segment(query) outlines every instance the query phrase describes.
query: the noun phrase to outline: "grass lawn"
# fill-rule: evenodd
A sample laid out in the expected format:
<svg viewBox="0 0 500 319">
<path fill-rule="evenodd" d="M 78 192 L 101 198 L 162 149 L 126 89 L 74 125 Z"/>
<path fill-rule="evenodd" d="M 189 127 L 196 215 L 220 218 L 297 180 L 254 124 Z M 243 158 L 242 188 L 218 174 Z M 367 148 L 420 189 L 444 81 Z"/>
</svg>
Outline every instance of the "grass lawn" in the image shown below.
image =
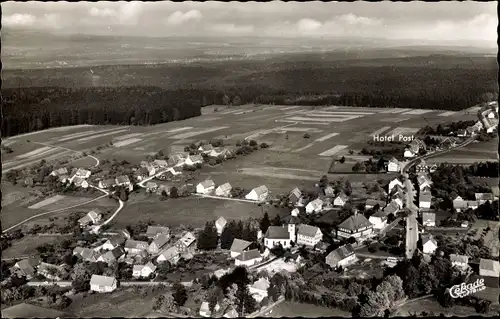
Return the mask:
<svg viewBox="0 0 500 319">
<path fill-rule="evenodd" d="M 271 313 L 267 313 L 262 316 L 267 317 L 271 317 L 275 318 L 284 317 L 304 317 L 308 318 L 323 317 L 336 316 L 347 317 L 351 317 L 351 313 L 337 309 L 318 306 L 310 304 L 290 302 L 288 301 L 284 301 L 272 309 Z"/>
<path fill-rule="evenodd" d="M 152 311 L 154 297 L 163 293 L 167 293 L 167 291 L 159 291 L 154 292 L 150 291 L 145 297 L 140 294 L 135 293 L 133 288 L 121 289 L 110 294 L 93 294 L 84 298 L 81 296 L 74 297 L 73 303 L 65 310 L 74 314 L 78 317 L 82 318 L 103 317 L 101 318 L 112 317 L 118 317 L 139 318 Z"/>
<path fill-rule="evenodd" d="M 2 252 L 2 258 L 14 258 L 20 256 L 24 256 L 33 254 L 37 253 L 36 249 L 37 247 L 47 243 L 54 243 L 59 241 L 69 236 L 27 236 L 17 241 L 13 242 L 12 246 L 8 248 Z"/>
<path fill-rule="evenodd" d="M 141 221 L 153 220 L 157 223 L 173 227 L 181 225 L 189 225 L 195 227 L 202 227 L 207 221 L 214 220 L 223 215 L 227 220 L 243 220 L 249 217 L 260 218 L 266 210 L 271 218 L 275 216 L 280 210 L 272 206 L 259 206 L 253 203 L 241 202 L 218 199 L 204 198 L 192 196 L 185 198 L 170 199 L 161 201 L 159 196 L 149 196 L 143 193 L 135 193 L 130 196 L 129 201 L 121 212 L 117 215 L 113 221 L 114 226 L 123 227 Z"/>
<path fill-rule="evenodd" d="M 498 309 L 499 304 L 500 288 L 495 288 L 487 287 L 486 289 L 478 292 L 474 294 L 476 296 L 483 299 L 488 300 L 492 302 L 492 304 L 496 305 Z"/>
<path fill-rule="evenodd" d="M 448 316 L 461 316 L 459 317 L 478 316 L 474 308 L 456 305 L 450 308 L 445 308 L 439 305 L 439 303 L 434 299 L 430 298 L 408 303 L 400 306 L 394 316 L 408 316 L 415 313 L 419 314 L 424 311 L 430 313 L 428 312 L 432 312 L 435 316 L 439 316 L 442 313 Z M 493 310 L 487 314 L 481 316 L 498 316 L 498 313 Z"/>
</svg>

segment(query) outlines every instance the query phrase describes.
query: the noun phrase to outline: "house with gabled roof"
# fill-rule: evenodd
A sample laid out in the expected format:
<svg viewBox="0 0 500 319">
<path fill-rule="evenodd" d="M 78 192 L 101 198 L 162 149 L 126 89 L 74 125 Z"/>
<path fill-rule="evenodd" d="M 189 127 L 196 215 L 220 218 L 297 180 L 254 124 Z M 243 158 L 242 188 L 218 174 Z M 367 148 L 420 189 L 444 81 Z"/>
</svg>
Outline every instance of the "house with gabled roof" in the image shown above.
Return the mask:
<svg viewBox="0 0 500 319">
<path fill-rule="evenodd" d="M 68 273 L 66 269 L 62 266 L 55 265 L 47 263 L 41 262 L 38 267 L 36 272 L 40 275 L 41 275 L 50 280 L 57 281 L 61 281 L 64 277 L 68 275 Z"/>
<path fill-rule="evenodd" d="M 175 245 L 180 252 L 181 254 L 189 251 L 189 249 L 193 247 L 193 243 L 196 241 L 196 237 L 190 232 L 188 232 L 176 242 Z"/>
<path fill-rule="evenodd" d="M 500 266 L 500 264 L 498 260 L 485 259 L 481 258 L 479 265 L 479 274 L 484 280 L 486 287 L 495 288 L 499 288 Z"/>
<path fill-rule="evenodd" d="M 327 185 L 323 190 L 324 195 L 328 197 L 334 197 L 335 195 L 335 190 L 331 185 Z"/>
<path fill-rule="evenodd" d="M 180 259 L 181 255 L 179 251 L 176 246 L 173 246 L 163 250 L 158 256 L 156 260 L 157 263 L 159 264 L 163 262 L 169 262 L 173 265 L 177 263 Z"/>
<path fill-rule="evenodd" d="M 155 159 L 152 164 L 153 167 L 164 168 L 168 167 L 168 163 L 167 160 Z"/>
<path fill-rule="evenodd" d="M 220 236 L 223 230 L 227 223 L 227 220 L 222 216 L 216 220 L 215 225 L 216 228 L 219 236 Z"/>
<path fill-rule="evenodd" d="M 210 152 L 206 153 L 205 154 L 209 155 L 207 156 L 214 157 L 223 156 L 224 154 L 225 149 L 221 147 L 215 147 L 217 148 L 213 148 Z"/>
<path fill-rule="evenodd" d="M 318 227 L 312 226 L 305 224 L 301 224 L 298 226 L 297 235 L 297 244 L 300 245 L 304 245 L 313 247 L 319 243 L 322 239 L 323 235 L 321 231 Z"/>
<path fill-rule="evenodd" d="M 55 176 L 68 175 L 68 173 L 69 173 L 67 168 L 65 167 L 61 167 L 61 168 L 54 170 L 50 173 L 50 176 Z"/>
<path fill-rule="evenodd" d="M 271 249 L 280 244 L 284 248 L 289 248 L 291 245 L 291 237 L 293 237 L 290 232 L 289 227 L 277 226 L 269 226 L 264 236 L 264 243 L 265 247 Z"/>
<path fill-rule="evenodd" d="M 200 155 L 189 155 L 186 159 L 184 164 L 189 166 L 193 166 L 197 164 L 202 164 L 203 162 L 203 157 Z"/>
<path fill-rule="evenodd" d="M 396 185 L 397 185 L 402 188 L 404 188 L 404 185 L 400 179 L 396 177 L 389 182 L 388 187 L 388 193 L 392 193 L 391 192 Z"/>
<path fill-rule="evenodd" d="M 464 271 L 468 268 L 469 257 L 466 255 L 450 254 L 450 260 L 452 264 L 452 266 Z"/>
<path fill-rule="evenodd" d="M 426 176 L 428 175 L 423 174 L 419 174 L 417 178 L 417 181 L 419 185 L 419 189 L 422 190 L 426 187 L 431 187 L 432 183 L 432 181 Z"/>
<path fill-rule="evenodd" d="M 119 246 L 115 248 L 106 252 L 100 256 L 98 257 L 97 261 L 99 261 L 107 263 L 111 263 L 118 260 L 123 256 L 125 255 L 125 251 L 123 247 Z"/>
<path fill-rule="evenodd" d="M 392 190 L 390 194 L 390 198 L 393 202 L 397 203 L 400 209 L 403 207 L 404 200 L 405 196 L 404 191 L 401 187 L 397 186 L 395 186 Z"/>
<path fill-rule="evenodd" d="M 298 202 L 302 196 L 302 192 L 299 188 L 295 187 L 290 193 L 288 197 L 289 202 L 294 205 L 298 203 Z"/>
<path fill-rule="evenodd" d="M 429 255 L 434 253 L 438 247 L 438 245 L 437 241 L 433 238 L 432 234 L 421 234 L 423 253 L 425 254 L 429 254 Z"/>
<path fill-rule="evenodd" d="M 262 300 L 268 296 L 268 288 L 270 287 L 270 283 L 268 279 L 263 277 L 262 277 L 256 281 L 251 285 L 248 285 L 249 291 L 249 292 L 256 301 L 256 302 L 260 303 Z"/>
<path fill-rule="evenodd" d="M 73 171 L 71 175 L 71 180 L 73 180 L 73 178 L 78 177 L 84 179 L 86 179 L 90 177 L 91 173 L 90 171 L 82 168 L 79 168 L 75 170 L 77 171 Z"/>
<path fill-rule="evenodd" d="M 373 228 L 379 230 L 380 230 L 386 227 L 387 226 L 388 214 L 387 216 L 383 210 L 379 210 L 369 217 L 369 222 L 373 224 Z"/>
<path fill-rule="evenodd" d="M 42 262 L 40 257 L 38 256 L 33 256 L 35 257 L 31 257 L 23 259 L 17 262 L 11 267 L 10 271 L 20 277 L 25 277 L 29 280 L 30 279 L 35 275 L 37 268 L 41 263 Z"/>
<path fill-rule="evenodd" d="M 115 184 L 119 186 L 123 186 L 127 187 L 131 192 L 133 190 L 133 186 L 128 176 L 126 175 L 123 175 L 116 177 L 115 182 Z"/>
<path fill-rule="evenodd" d="M 398 160 L 396 158 L 392 157 L 388 162 L 387 167 L 387 172 L 399 172 L 400 170 L 400 164 Z"/>
<path fill-rule="evenodd" d="M 229 306 L 226 310 L 223 316 L 223 318 L 238 318 L 239 316 L 238 312 L 237 312 L 233 306 Z"/>
<path fill-rule="evenodd" d="M 307 214 L 316 213 L 318 213 L 322 211 L 323 207 L 323 203 L 325 203 L 319 198 L 317 198 L 307 204 L 305 208 Z"/>
<path fill-rule="evenodd" d="M 97 275 L 93 274 L 91 278 L 90 283 L 90 290 L 93 291 L 103 293 L 107 293 L 116 290 L 117 286 L 117 281 L 115 277 Z"/>
<path fill-rule="evenodd" d="M 170 166 L 177 167 L 183 166 L 187 157 L 188 156 L 184 156 L 184 154 L 178 153 L 169 157 L 168 161 L 168 165 Z"/>
<path fill-rule="evenodd" d="M 369 237 L 373 232 L 373 226 L 363 214 L 360 214 L 356 211 L 354 211 L 354 214 L 349 217 L 340 224 L 337 228 L 337 237 L 346 239 L 351 237 L 363 239 Z"/>
<path fill-rule="evenodd" d="M 170 228 L 165 226 L 155 226 L 149 225 L 151 226 L 148 226 L 146 231 L 145 236 L 149 238 L 153 238 L 153 239 L 161 235 L 165 235 L 170 236 Z"/>
<path fill-rule="evenodd" d="M 251 250 L 247 250 L 242 252 L 242 253 L 235 257 L 235 265 L 238 266 L 252 266 L 262 261 L 263 258 L 260 253 L 258 249 L 253 249 Z"/>
<path fill-rule="evenodd" d="M 338 267 L 345 267 L 355 262 L 356 260 L 356 256 L 353 249 L 352 245 L 348 244 L 335 249 L 326 256 L 325 261 L 330 267 L 334 269 Z"/>
<path fill-rule="evenodd" d="M 250 247 L 252 243 L 251 242 L 236 238 L 233 241 L 233 242 L 230 249 L 230 254 L 231 258 L 235 258 L 236 257 L 245 251 Z"/>
<path fill-rule="evenodd" d="M 199 146 L 198 151 L 202 152 L 204 154 L 208 154 L 215 148 L 210 144 L 207 144 Z"/>
<path fill-rule="evenodd" d="M 103 180 L 99 181 L 98 186 L 99 188 L 106 189 L 113 187 L 115 184 L 115 180 L 113 179 L 105 179 L 107 180 Z"/>
<path fill-rule="evenodd" d="M 479 205 L 478 201 L 474 201 L 476 200 L 472 201 L 467 201 L 467 208 L 470 209 L 477 209 Z"/>
<path fill-rule="evenodd" d="M 139 253 L 144 250 L 145 251 L 149 250 L 148 249 L 148 243 L 144 241 L 140 241 L 132 240 L 128 240 L 127 239 L 124 245 L 125 251 L 130 255 L 138 254 Z"/>
<path fill-rule="evenodd" d="M 101 210 L 95 209 L 93 210 L 92 210 L 86 215 L 78 220 L 79 223 L 82 228 L 91 224 L 96 224 L 100 222 L 102 218 L 102 215 L 100 211 Z"/>
<path fill-rule="evenodd" d="M 119 246 L 123 245 L 125 243 L 126 239 L 123 235 L 118 234 L 111 237 L 102 245 L 102 249 L 105 250 L 110 250 L 114 249 Z"/>
<path fill-rule="evenodd" d="M 168 234 L 163 234 L 156 237 L 155 238 L 149 246 L 147 251 L 151 254 L 154 254 L 159 253 L 162 248 L 168 243 L 170 239 L 170 235 Z"/>
<path fill-rule="evenodd" d="M 436 225 L 436 214 L 433 212 L 422 212 L 422 222 L 423 226 L 431 227 L 435 227 Z"/>
<path fill-rule="evenodd" d="M 467 131 L 464 129 L 459 129 L 457 132 L 457 136 L 460 137 L 466 137 L 468 135 L 468 131 Z"/>
<path fill-rule="evenodd" d="M 98 255 L 97 252 L 92 249 L 81 247 L 75 247 L 73 251 L 73 255 L 75 255 L 79 257 L 84 261 L 93 262 L 97 262 Z"/>
<path fill-rule="evenodd" d="M 255 188 L 250 191 L 245 197 L 247 200 L 251 200 L 261 202 L 266 200 L 269 194 L 269 191 L 265 185 L 261 185 L 261 186 Z"/>
<path fill-rule="evenodd" d="M 467 208 L 467 203 L 462 197 L 458 196 L 453 199 L 453 207 L 457 212 L 461 212 L 462 210 L 466 210 Z"/>
<path fill-rule="evenodd" d="M 213 192 L 215 188 L 215 183 L 211 180 L 206 180 L 204 181 L 199 183 L 196 187 L 196 193 L 203 194 L 209 194 Z"/>
<path fill-rule="evenodd" d="M 348 201 L 349 199 L 347 195 L 343 192 L 341 191 L 337 196 L 334 201 L 334 206 L 339 206 L 343 207 Z"/>
<path fill-rule="evenodd" d="M 133 268 L 132 276 L 135 278 L 146 278 L 148 277 L 155 272 L 157 267 L 151 262 L 146 263 L 148 264 L 142 265 L 134 265 Z"/>
<path fill-rule="evenodd" d="M 419 197 L 419 208 L 422 209 L 430 209 L 431 205 L 431 199 L 432 197 L 430 192 L 420 192 Z"/>
<path fill-rule="evenodd" d="M 215 190 L 215 194 L 216 196 L 227 197 L 231 197 L 231 193 L 232 187 L 229 183 L 224 183 L 216 188 Z"/>
<path fill-rule="evenodd" d="M 89 183 L 84 179 L 80 177 L 76 176 L 72 179 L 72 183 L 77 187 L 80 187 L 85 189 L 89 187 Z"/>
</svg>

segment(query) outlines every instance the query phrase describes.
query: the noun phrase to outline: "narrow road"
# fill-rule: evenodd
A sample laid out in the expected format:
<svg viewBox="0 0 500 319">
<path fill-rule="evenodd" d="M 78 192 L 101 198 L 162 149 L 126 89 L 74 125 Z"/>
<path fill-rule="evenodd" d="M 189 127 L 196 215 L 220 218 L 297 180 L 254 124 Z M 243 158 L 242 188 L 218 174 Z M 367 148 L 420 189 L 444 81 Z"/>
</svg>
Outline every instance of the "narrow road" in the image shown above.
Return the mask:
<svg viewBox="0 0 500 319">
<path fill-rule="evenodd" d="M 51 211 L 38 214 L 30 217 L 17 224 L 6 229 L 2 231 L 2 235 L 3 234 L 27 222 L 36 218 L 48 215 L 55 213 L 62 212 L 66 210 L 74 208 L 85 205 L 92 202 L 96 201 L 105 197 L 109 195 L 107 194 L 106 194 L 91 200 L 75 205 Z"/>
<path fill-rule="evenodd" d="M 101 226 L 105 225 L 111 222 L 118 214 L 122 209 L 124 206 L 124 202 L 120 199 L 118 199 L 119 203 L 119 207 L 117 209 L 111 217 L 101 224 Z"/>
<path fill-rule="evenodd" d="M 62 146 L 58 146 L 56 145 L 39 142 L 34 142 L 32 143 L 37 144 L 49 147 L 58 148 L 59 148 L 76 153 L 83 155 L 84 152 L 80 151 L 73 150 Z M 85 155 L 88 157 L 93 158 L 96 162 L 96 164 L 92 167 L 98 167 L 100 163 L 99 159 L 91 155 Z"/>
</svg>

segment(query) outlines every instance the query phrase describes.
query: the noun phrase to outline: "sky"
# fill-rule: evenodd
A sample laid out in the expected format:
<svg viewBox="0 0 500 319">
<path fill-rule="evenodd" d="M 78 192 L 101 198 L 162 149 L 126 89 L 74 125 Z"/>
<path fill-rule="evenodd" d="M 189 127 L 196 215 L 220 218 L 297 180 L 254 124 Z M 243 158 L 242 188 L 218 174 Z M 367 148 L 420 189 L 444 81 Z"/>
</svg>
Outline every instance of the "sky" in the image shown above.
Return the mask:
<svg viewBox="0 0 500 319">
<path fill-rule="evenodd" d="M 432 41 L 453 41 L 457 42 L 480 41 L 496 45 L 498 20 L 497 13 L 497 2 L 419 2 L 399 3 L 386 1 L 380 2 L 278 2 L 202 2 L 104 2 L 10 2 L 2 2 L 2 26 L 8 29 L 23 29 L 71 34 L 99 34 L 145 36 L 246 36 L 322 38 L 327 39 L 338 37 L 384 38 L 393 40 Z"/>
</svg>

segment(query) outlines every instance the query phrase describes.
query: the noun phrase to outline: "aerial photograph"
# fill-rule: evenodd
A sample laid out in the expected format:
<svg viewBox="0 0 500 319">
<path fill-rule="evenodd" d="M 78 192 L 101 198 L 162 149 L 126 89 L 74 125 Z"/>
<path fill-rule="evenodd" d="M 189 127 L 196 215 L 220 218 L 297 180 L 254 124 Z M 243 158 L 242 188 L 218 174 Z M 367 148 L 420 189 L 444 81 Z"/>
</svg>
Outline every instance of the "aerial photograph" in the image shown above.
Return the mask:
<svg viewBox="0 0 500 319">
<path fill-rule="evenodd" d="M 65 2 L 1 2 L 1 301 L 1 318 L 123 318 L 440 317 L 500 317 L 500 251 L 498 99 L 498 2 L 449 1 L 437 2 L 309 2 L 123 1 Z"/>
</svg>

